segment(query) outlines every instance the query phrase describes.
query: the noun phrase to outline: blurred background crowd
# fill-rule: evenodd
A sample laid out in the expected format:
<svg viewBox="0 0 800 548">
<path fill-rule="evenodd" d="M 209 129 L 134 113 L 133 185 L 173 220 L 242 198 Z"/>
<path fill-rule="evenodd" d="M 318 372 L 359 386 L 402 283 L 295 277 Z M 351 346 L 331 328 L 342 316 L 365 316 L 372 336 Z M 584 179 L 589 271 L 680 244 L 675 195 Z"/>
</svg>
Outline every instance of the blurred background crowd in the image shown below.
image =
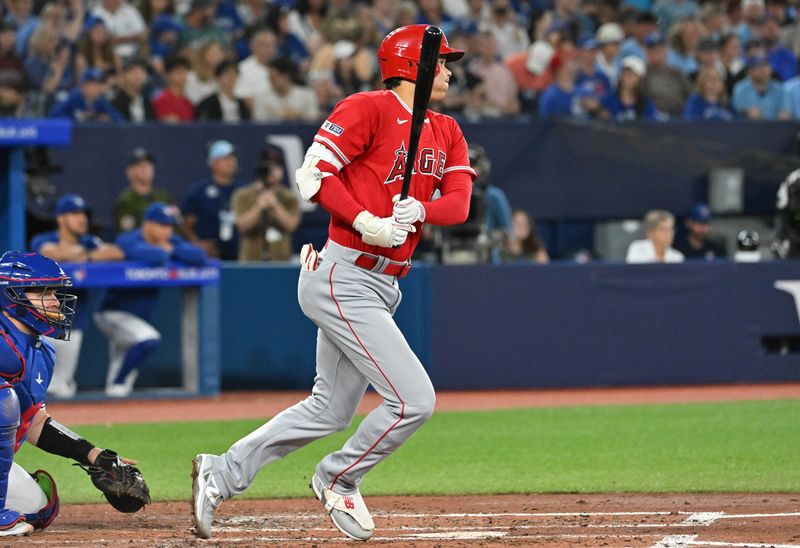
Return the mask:
<svg viewBox="0 0 800 548">
<path fill-rule="evenodd" d="M 467 51 L 465 61 L 452 65 L 451 91 L 439 110 L 470 120 L 501 117 L 544 118 L 555 116 L 613 120 L 797 119 L 800 115 L 800 81 L 797 76 L 800 39 L 793 0 L 727 0 L 700 2 L 693 0 L 275 0 L 4 0 L 0 32 L 0 115 L 69 117 L 77 121 L 188 122 L 195 120 L 238 121 L 319 121 L 342 98 L 355 92 L 382 88 L 374 52 L 382 39 L 394 27 L 416 23 L 436 24 L 444 30 L 452 46 Z"/>
</svg>

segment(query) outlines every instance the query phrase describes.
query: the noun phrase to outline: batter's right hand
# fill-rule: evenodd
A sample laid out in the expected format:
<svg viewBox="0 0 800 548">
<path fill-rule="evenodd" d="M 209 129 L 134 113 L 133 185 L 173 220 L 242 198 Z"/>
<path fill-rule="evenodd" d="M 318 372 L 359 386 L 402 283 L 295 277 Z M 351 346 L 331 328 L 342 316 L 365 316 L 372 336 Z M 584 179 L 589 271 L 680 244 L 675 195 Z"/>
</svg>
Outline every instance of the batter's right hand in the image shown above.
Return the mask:
<svg viewBox="0 0 800 548">
<path fill-rule="evenodd" d="M 372 214 L 365 210 L 360 213 L 354 221 L 353 226 L 358 232 L 362 234 L 362 241 L 368 244 L 387 248 L 398 247 L 404 244 L 407 238 L 409 232 L 416 232 L 416 228 L 412 224 L 398 222 L 392 217 L 380 218 Z"/>
</svg>

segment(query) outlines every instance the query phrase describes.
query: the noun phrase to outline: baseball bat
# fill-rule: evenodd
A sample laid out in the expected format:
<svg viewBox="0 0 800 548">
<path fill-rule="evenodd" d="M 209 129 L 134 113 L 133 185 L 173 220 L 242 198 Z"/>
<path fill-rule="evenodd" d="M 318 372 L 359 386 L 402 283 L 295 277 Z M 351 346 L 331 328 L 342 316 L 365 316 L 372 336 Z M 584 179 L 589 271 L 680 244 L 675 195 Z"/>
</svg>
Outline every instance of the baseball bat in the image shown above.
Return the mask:
<svg viewBox="0 0 800 548">
<path fill-rule="evenodd" d="M 415 164 L 419 140 L 429 103 L 438 62 L 439 52 L 442 36 L 442 32 L 438 27 L 431 25 L 426 28 L 423 35 L 417 74 L 416 85 L 414 95 L 411 125 L 402 187 L 400 195 L 401 200 L 407 198 Z"/>
</svg>

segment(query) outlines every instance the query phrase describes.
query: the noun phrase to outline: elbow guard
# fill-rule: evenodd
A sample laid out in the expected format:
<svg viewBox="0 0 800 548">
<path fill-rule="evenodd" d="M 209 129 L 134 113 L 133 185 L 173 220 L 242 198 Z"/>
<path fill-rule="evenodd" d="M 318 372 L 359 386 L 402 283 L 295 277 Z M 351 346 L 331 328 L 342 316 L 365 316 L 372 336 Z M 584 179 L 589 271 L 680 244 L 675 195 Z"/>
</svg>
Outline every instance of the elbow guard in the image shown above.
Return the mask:
<svg viewBox="0 0 800 548">
<path fill-rule="evenodd" d="M 295 173 L 295 180 L 301 196 L 305 201 L 311 201 L 319 191 L 323 177 L 332 175 L 332 173 L 322 172 L 316 167 L 319 162 L 323 161 L 341 169 L 340 163 L 330 151 L 320 143 L 314 142 L 306 153 L 303 165 Z"/>
</svg>

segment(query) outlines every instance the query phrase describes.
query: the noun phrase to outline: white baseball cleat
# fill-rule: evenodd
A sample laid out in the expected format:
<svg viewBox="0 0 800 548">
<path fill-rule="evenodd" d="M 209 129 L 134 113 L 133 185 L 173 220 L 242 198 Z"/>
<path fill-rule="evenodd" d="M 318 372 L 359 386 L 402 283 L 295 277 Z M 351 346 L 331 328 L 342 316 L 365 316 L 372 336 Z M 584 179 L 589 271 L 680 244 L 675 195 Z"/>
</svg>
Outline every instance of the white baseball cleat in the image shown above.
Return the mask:
<svg viewBox="0 0 800 548">
<path fill-rule="evenodd" d="M 374 532 L 374 522 L 359 491 L 352 495 L 341 495 L 327 488 L 315 473 L 312 477 L 310 486 L 316 496 L 324 506 L 334 525 L 343 533 L 351 539 L 362 541 L 370 540 Z"/>
<path fill-rule="evenodd" d="M 24 521 L 20 521 L 6 529 L 0 530 L 0 537 L 11 536 L 27 536 L 31 535 L 35 528 L 30 524 Z"/>
<path fill-rule="evenodd" d="M 211 537 L 214 515 L 223 498 L 217 486 L 211 470 L 211 455 L 205 454 L 198 454 L 193 461 L 192 474 L 192 515 L 196 537 L 207 539 Z"/>
</svg>

